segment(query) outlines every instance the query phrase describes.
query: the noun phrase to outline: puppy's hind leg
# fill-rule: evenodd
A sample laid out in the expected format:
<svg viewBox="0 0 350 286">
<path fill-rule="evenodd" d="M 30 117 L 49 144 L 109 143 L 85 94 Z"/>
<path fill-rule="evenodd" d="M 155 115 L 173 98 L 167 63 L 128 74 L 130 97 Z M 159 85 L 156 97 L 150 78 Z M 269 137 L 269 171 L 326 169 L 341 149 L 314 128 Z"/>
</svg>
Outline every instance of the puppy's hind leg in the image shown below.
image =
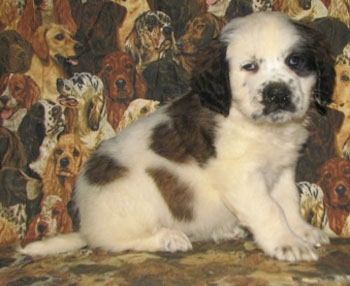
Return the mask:
<svg viewBox="0 0 350 286">
<path fill-rule="evenodd" d="M 180 251 L 185 252 L 192 249 L 192 245 L 188 237 L 182 232 L 177 230 L 166 228 L 160 228 L 149 236 L 127 241 L 129 242 L 120 243 L 117 248 L 121 247 L 125 249 L 140 251 L 148 251 L 153 252 L 158 251 L 175 252 Z"/>
</svg>

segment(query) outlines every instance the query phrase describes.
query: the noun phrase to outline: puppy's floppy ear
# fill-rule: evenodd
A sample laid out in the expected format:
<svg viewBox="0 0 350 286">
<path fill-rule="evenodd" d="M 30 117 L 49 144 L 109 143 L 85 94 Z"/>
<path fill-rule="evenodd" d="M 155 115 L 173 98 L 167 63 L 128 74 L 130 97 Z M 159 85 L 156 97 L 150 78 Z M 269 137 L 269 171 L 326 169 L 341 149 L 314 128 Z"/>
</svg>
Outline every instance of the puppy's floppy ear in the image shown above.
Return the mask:
<svg viewBox="0 0 350 286">
<path fill-rule="evenodd" d="M 201 51 L 200 51 L 194 71 L 192 72 L 191 87 L 194 92 L 198 94 L 202 105 L 225 116 L 228 116 L 232 100 L 232 95 L 230 87 L 229 74 L 229 67 L 226 58 L 226 53 L 227 45 L 217 38 L 212 40 L 210 44 Z"/>
<path fill-rule="evenodd" d="M 296 27 L 301 33 L 304 38 L 306 44 L 313 58 L 312 60 L 317 72 L 317 80 L 313 91 L 314 101 L 315 105 L 321 113 L 325 113 L 325 109 L 326 105 L 332 102 L 332 98 L 335 81 L 335 75 L 336 75 L 334 66 L 335 62 L 334 58 L 331 53 L 329 44 L 322 34 L 310 25 L 307 25 L 300 23 L 295 22 Z"/>
</svg>

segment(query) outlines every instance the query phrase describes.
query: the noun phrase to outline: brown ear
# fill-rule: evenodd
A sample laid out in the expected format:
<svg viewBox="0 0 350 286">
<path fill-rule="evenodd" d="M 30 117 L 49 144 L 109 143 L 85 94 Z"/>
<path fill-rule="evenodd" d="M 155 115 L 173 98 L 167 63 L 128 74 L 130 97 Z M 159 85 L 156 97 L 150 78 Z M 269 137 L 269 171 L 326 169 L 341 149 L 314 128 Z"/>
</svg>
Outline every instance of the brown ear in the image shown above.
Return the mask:
<svg viewBox="0 0 350 286">
<path fill-rule="evenodd" d="M 128 54 L 129 53 L 131 55 L 134 60 L 136 64 L 138 64 L 140 60 L 140 51 L 142 43 L 141 42 L 137 32 L 135 28 L 133 28 L 130 33 L 127 37 L 125 41 L 125 48 Z"/>
<path fill-rule="evenodd" d="M 61 216 L 58 218 L 56 218 L 61 220 L 60 222 L 61 226 L 60 227 L 57 231 L 57 232 L 62 234 L 67 233 L 71 233 L 73 230 L 72 221 L 66 209 L 65 210 L 66 206 L 62 203 L 63 204 L 59 206 L 62 208 L 64 208 L 60 210 L 61 212 Z"/>
<path fill-rule="evenodd" d="M 37 221 L 39 217 L 39 215 L 36 215 L 32 220 L 30 223 L 26 233 L 24 237 L 21 242 L 21 246 L 24 247 L 31 242 L 38 240 L 38 238 L 36 234 Z"/>
<path fill-rule="evenodd" d="M 46 40 L 47 27 L 43 26 L 40 26 L 35 32 L 33 35 L 32 40 L 32 46 L 34 51 L 39 58 L 44 61 L 48 61 L 49 59 L 49 48 L 47 43 Z"/>
<path fill-rule="evenodd" d="M 41 92 L 40 88 L 37 84 L 29 75 L 25 75 L 26 84 L 27 90 L 27 95 L 25 101 L 25 107 L 28 111 L 32 105 L 36 102 L 40 100 L 41 96 Z"/>
<path fill-rule="evenodd" d="M 55 18 L 57 22 L 58 23 L 63 25 L 73 34 L 75 34 L 77 30 L 77 26 L 74 20 L 72 15 L 72 11 L 68 0 L 55 0 L 54 3 L 55 4 L 54 8 Z"/>
<path fill-rule="evenodd" d="M 138 72 L 136 72 L 136 81 L 135 86 L 138 99 L 139 98 L 146 98 L 147 87 L 147 83 L 144 77 Z"/>
</svg>

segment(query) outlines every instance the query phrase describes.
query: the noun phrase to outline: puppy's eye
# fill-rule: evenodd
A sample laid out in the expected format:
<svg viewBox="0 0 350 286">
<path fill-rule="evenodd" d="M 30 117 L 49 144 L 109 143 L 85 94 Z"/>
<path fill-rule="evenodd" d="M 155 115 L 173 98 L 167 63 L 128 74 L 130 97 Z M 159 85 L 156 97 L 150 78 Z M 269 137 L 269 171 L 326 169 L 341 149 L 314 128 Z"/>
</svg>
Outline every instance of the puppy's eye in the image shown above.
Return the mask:
<svg viewBox="0 0 350 286">
<path fill-rule="evenodd" d="M 110 72 L 111 70 L 112 72 L 112 66 L 111 65 L 107 65 L 106 67 L 106 71 Z"/>
<path fill-rule="evenodd" d="M 243 67 L 240 67 L 244 70 L 248 71 L 253 72 L 257 71 L 259 67 L 257 63 L 253 62 L 251 63 L 247 63 L 241 66 Z"/>
<path fill-rule="evenodd" d="M 61 34 L 57 34 L 55 37 L 56 40 L 62 41 L 64 38 L 64 34 L 60 33 Z"/>
<path fill-rule="evenodd" d="M 55 215 L 53 216 L 58 215 L 60 214 L 59 210 L 55 209 L 52 210 L 52 215 Z"/>
<path fill-rule="evenodd" d="M 204 24 L 200 24 L 196 26 L 197 31 L 198 30 L 200 30 L 204 29 L 205 25 Z"/>
<path fill-rule="evenodd" d="M 56 149 L 55 152 L 56 155 L 62 155 L 63 154 L 63 150 L 61 149 Z"/>
<path fill-rule="evenodd" d="M 303 56 L 296 54 L 292 54 L 287 58 L 286 62 L 289 67 L 294 70 L 298 69 L 299 70 L 303 68 L 305 64 L 305 58 Z"/>
</svg>

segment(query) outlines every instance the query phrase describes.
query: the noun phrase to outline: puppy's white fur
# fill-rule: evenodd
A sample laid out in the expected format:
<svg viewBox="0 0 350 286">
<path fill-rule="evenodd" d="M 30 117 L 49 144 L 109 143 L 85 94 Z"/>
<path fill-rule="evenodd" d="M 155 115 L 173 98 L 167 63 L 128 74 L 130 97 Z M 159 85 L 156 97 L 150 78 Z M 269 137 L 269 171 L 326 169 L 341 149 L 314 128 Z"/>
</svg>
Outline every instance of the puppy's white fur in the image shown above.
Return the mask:
<svg viewBox="0 0 350 286">
<path fill-rule="evenodd" d="M 312 90 L 316 83 L 316 70 L 300 76 L 286 65 L 286 58 L 302 41 L 300 33 L 286 17 L 276 13 L 258 13 L 247 17 L 234 20 L 223 29 L 221 40 L 227 44 L 227 57 L 229 68 L 229 80 L 232 92 L 232 103 L 227 116 L 208 110 L 203 113 L 213 122 L 214 134 L 213 147 L 216 151 L 202 161 L 194 156 L 186 160 L 176 159 L 163 155 L 152 146 L 158 139 L 153 137 L 156 128 L 163 125 L 175 132 L 174 126 L 178 123 L 172 113 L 184 99 L 179 100 L 156 111 L 142 120 L 136 121 L 114 138 L 104 141 L 85 167 L 77 183 L 75 200 L 78 206 L 81 218 L 80 232 L 30 244 L 20 251 L 29 254 L 49 254 L 76 249 L 85 245 L 116 251 L 130 249 L 144 251 L 186 251 L 192 248 L 191 241 L 212 239 L 216 241 L 239 238 L 245 235 L 244 226 L 252 232 L 258 245 L 269 255 L 281 260 L 295 261 L 318 259 L 313 246 L 328 242 L 326 235 L 303 221 L 299 211 L 298 194 L 294 180 L 294 170 L 300 148 L 307 138 L 307 132 L 305 128 L 306 115 L 311 99 Z M 266 111 L 268 103 L 263 104 L 263 89 L 271 82 L 281 82 L 291 91 L 287 108 L 278 108 L 272 111 Z M 92 167 L 96 158 L 110 159 L 111 167 L 121 166 L 125 173 L 116 174 L 117 178 L 100 183 L 98 178 L 92 179 Z M 155 169 L 160 171 L 161 176 L 166 175 L 177 184 L 179 197 L 173 195 L 163 186 L 157 183 L 158 177 L 148 172 Z M 174 115 L 184 118 L 189 110 L 180 111 Z M 206 108 L 202 106 L 197 110 L 196 117 Z M 252 65 L 258 65 L 257 69 L 249 70 Z M 186 151 L 198 155 L 197 151 Z"/>
</svg>

